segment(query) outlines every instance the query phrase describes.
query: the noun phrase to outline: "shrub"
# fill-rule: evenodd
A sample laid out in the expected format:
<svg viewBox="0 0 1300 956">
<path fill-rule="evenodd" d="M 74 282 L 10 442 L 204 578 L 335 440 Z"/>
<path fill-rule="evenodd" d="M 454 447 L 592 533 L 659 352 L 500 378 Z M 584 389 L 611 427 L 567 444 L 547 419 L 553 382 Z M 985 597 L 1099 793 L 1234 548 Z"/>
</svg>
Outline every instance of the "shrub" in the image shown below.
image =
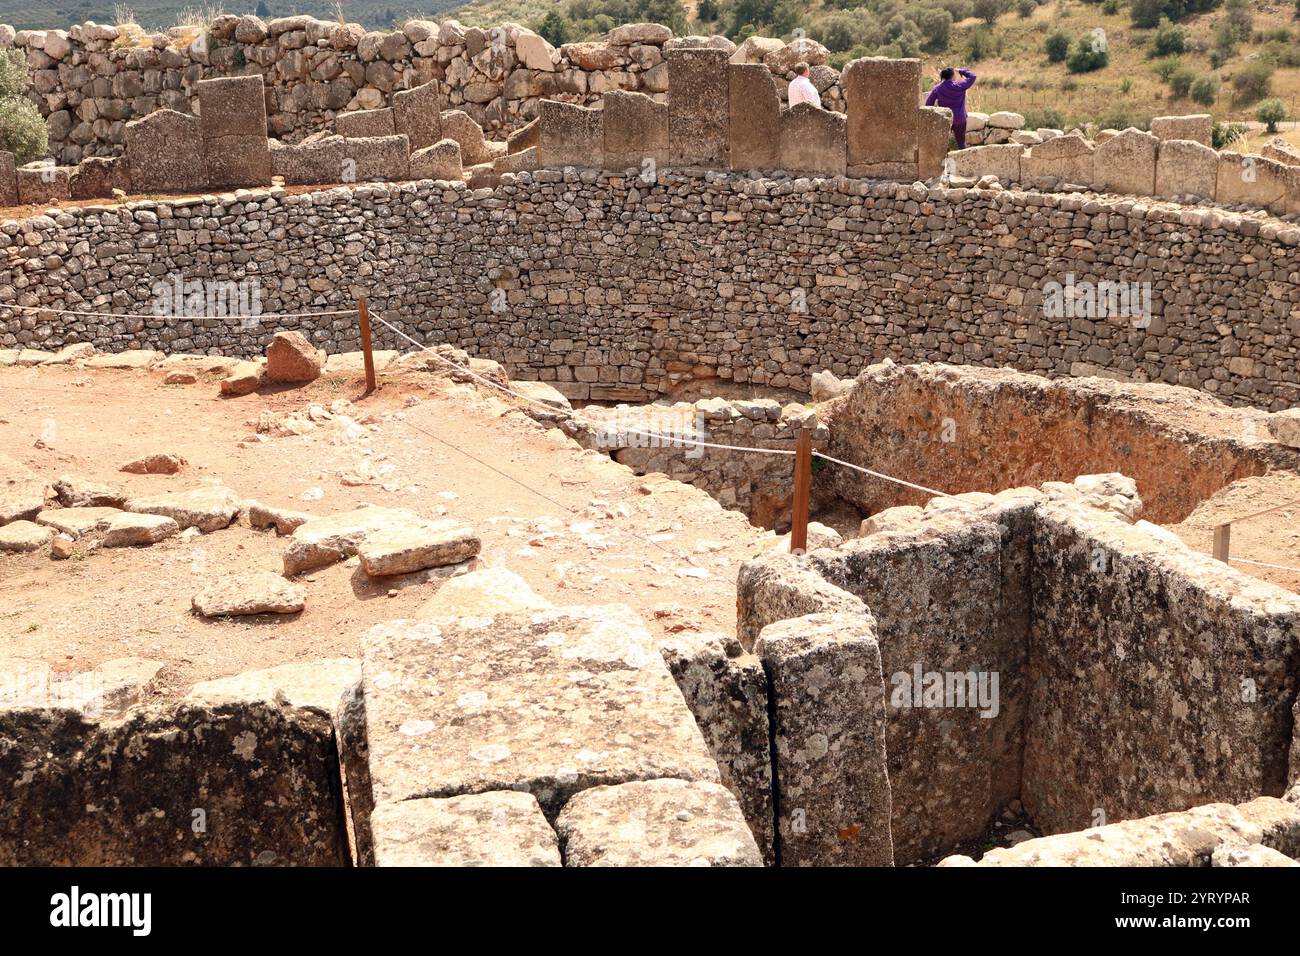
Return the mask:
<svg viewBox="0 0 1300 956">
<path fill-rule="evenodd" d="M 1286 108 L 1281 99 L 1271 98 L 1260 103 L 1256 112 L 1256 119 L 1266 125 L 1266 132 L 1273 134 L 1277 132 L 1277 124 L 1286 119 Z"/>
<path fill-rule="evenodd" d="M 1167 18 L 1162 18 L 1152 40 L 1152 53 L 1156 56 L 1167 56 L 1186 52 L 1187 45 L 1185 31 L 1179 26 L 1174 24 Z"/>
<path fill-rule="evenodd" d="M 1276 67 L 1265 58 L 1257 58 L 1235 73 L 1232 79 L 1233 86 L 1238 100 L 1245 103 L 1253 102 L 1265 98 L 1272 92 L 1272 77 Z"/>
<path fill-rule="evenodd" d="M 1156 62 L 1153 66 L 1153 70 L 1163 83 L 1168 83 L 1175 72 L 1182 68 L 1182 61 L 1176 57 L 1171 57 Z"/>
<path fill-rule="evenodd" d="M 1119 0 L 1104 0 L 1102 7 L 1102 12 L 1108 16 L 1112 16 L 1118 13 L 1120 6 Z"/>
<path fill-rule="evenodd" d="M 1011 0 L 973 0 L 973 15 L 983 20 L 989 25 L 993 25 L 999 17 L 1010 9 Z"/>
<path fill-rule="evenodd" d="M 1189 96 L 1195 103 L 1205 106 L 1213 105 L 1218 97 L 1220 86 L 1218 78 L 1212 75 L 1204 75 L 1194 81 L 1189 90 Z"/>
<path fill-rule="evenodd" d="M 700 22 L 707 23 L 714 23 L 719 19 L 720 13 L 719 9 L 715 0 L 700 0 L 697 10 L 697 18 Z"/>
<path fill-rule="evenodd" d="M 1212 128 L 1212 144 L 1215 149 L 1223 149 L 1230 146 L 1240 139 L 1248 135 L 1248 128 L 1245 124 L 1237 123 L 1215 123 Z"/>
<path fill-rule="evenodd" d="M 1045 41 L 1044 47 L 1049 62 L 1056 63 L 1062 62 L 1068 57 L 1071 40 L 1069 36 L 1065 31 L 1059 30 L 1049 35 Z"/>
<path fill-rule="evenodd" d="M 24 56 L 20 51 L 11 48 L 3 51 L 0 61 L 0 98 L 8 98 L 22 95 L 28 87 L 28 77 Z"/>
<path fill-rule="evenodd" d="M 1038 7 L 1036 0 L 1018 0 L 1017 7 L 1018 14 L 1022 18 L 1029 18 Z"/>
<path fill-rule="evenodd" d="M 978 62 L 991 56 L 997 55 L 999 48 L 998 39 L 987 27 L 973 30 L 969 38 L 967 52 L 967 59 L 971 62 Z"/>
<path fill-rule="evenodd" d="M 19 50 L 7 49 L 0 56 L 0 149 L 11 152 L 17 165 L 22 165 L 46 156 L 48 149 L 48 128 L 44 119 L 34 105 L 25 96 L 28 85 L 28 78 L 23 54 Z"/>
<path fill-rule="evenodd" d="M 1187 98 L 1196 80 L 1196 76 L 1193 70 L 1187 67 L 1181 67 L 1169 77 L 1169 87 L 1174 97 L 1181 99 Z"/>
<path fill-rule="evenodd" d="M 1066 121 L 1064 116 L 1058 109 L 1050 107 L 1039 109 L 1032 109 L 1024 111 L 1026 129 L 1039 129 L 1043 128 L 1066 129 Z"/>
<path fill-rule="evenodd" d="M 950 41 L 953 18 L 952 14 L 943 8 L 931 7 L 918 10 L 914 16 L 914 21 L 922 36 L 925 49 L 932 52 L 940 52 L 946 50 Z"/>
<path fill-rule="evenodd" d="M 1067 67 L 1071 73 L 1085 73 L 1104 68 L 1108 62 L 1108 50 L 1104 31 L 1097 29 L 1086 34 L 1077 41 L 1067 61 Z"/>
<path fill-rule="evenodd" d="M 569 24 L 557 11 L 552 10 L 543 19 L 537 30 L 538 34 L 553 46 L 558 47 L 569 41 Z"/>
</svg>

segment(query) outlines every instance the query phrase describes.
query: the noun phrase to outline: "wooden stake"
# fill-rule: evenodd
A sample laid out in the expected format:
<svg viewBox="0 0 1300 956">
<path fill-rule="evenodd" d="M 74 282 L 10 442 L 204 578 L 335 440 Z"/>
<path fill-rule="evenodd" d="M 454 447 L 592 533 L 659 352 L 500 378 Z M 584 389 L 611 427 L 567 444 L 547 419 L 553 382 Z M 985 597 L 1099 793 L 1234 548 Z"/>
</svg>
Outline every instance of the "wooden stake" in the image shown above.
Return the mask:
<svg viewBox="0 0 1300 956">
<path fill-rule="evenodd" d="M 801 553 L 807 550 L 807 539 L 812 460 L 811 430 L 803 427 L 798 433 L 795 459 L 794 486 L 790 545 L 791 553 Z"/>
<path fill-rule="evenodd" d="M 371 333 L 367 303 L 364 298 L 360 298 L 357 303 L 359 316 L 361 341 L 363 353 L 366 379 L 366 394 L 373 392 L 377 388 L 372 350 Z"/>
<path fill-rule="evenodd" d="M 1213 557 L 1225 563 L 1229 562 L 1231 523 L 1225 523 L 1215 527 L 1213 542 Z"/>
</svg>

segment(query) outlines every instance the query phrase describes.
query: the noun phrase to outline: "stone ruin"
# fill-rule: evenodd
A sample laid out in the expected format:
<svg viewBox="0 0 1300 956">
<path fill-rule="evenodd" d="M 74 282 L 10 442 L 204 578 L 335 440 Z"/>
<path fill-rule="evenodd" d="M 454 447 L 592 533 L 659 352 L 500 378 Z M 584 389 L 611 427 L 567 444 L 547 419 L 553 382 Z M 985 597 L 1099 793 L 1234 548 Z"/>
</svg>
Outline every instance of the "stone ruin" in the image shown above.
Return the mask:
<svg viewBox="0 0 1300 956">
<path fill-rule="evenodd" d="M 855 538 L 814 533 L 812 551 L 794 555 L 776 541 L 739 568 L 737 633 L 684 632 L 656 645 L 636 613 L 619 605 L 553 605 L 504 568 L 486 567 L 448 579 L 414 618 L 378 623 L 360 638 L 360 657 L 284 665 L 200 684 L 174 704 L 140 704 L 140 666 L 121 661 L 90 714 L 72 693 L 60 708 L 25 703 L 22 686 L 0 685 L 0 860 L 7 864 L 504 865 L 1062 865 L 1249 866 L 1300 862 L 1300 597 L 1192 550 L 1150 519 L 1171 522 L 1232 480 L 1269 473 L 1300 474 L 1300 448 L 1227 438 L 1269 421 L 1266 412 L 1229 408 L 1185 388 L 1049 381 L 1017 373 L 883 363 L 846 382 L 823 376 L 805 416 L 787 408 L 778 420 L 816 429 L 818 448 L 917 480 L 941 470 L 955 495 L 935 496 L 838 472 L 816 483 L 870 513 Z M 462 561 L 478 549 L 448 549 L 446 530 L 410 564 L 421 525 L 383 507 L 323 516 L 284 513 L 213 488 L 128 501 L 116 521 L 163 521 L 218 532 L 240 513 L 285 537 L 286 579 L 359 553 L 366 574 Z M 296 334 L 281 333 L 259 374 L 274 382 L 311 379 L 332 363 Z M 545 402 L 530 416 L 589 441 L 561 396 L 507 380 L 500 366 L 445 349 L 438 353 Z M 709 401 L 700 409 L 712 423 L 751 422 L 745 433 L 712 432 L 712 439 L 755 442 L 773 403 Z M 944 460 L 926 434 L 950 417 L 957 429 L 990 437 L 981 455 Z M 41 520 L 65 527 L 102 490 L 63 482 Z M 1009 813 L 1042 834 L 982 854 L 990 832 Z M 214 839 L 177 844 L 174 830 L 196 804 L 208 807 Z M 390 355 L 386 368 L 435 367 L 427 357 Z M 97 361 L 86 351 L 46 361 Z"/>
</svg>

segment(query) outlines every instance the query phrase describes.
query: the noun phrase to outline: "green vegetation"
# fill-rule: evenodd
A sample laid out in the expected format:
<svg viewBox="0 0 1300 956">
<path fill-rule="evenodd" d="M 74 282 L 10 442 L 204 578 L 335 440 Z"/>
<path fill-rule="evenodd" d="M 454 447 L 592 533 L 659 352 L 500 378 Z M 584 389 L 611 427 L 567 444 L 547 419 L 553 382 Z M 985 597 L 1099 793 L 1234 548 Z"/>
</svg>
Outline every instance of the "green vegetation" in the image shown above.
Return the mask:
<svg viewBox="0 0 1300 956">
<path fill-rule="evenodd" d="M 13 153 L 16 164 L 21 165 L 45 157 L 48 147 L 48 131 L 44 120 L 37 109 L 24 95 L 29 83 L 23 56 L 18 50 L 3 50 L 0 59 L 0 149 Z"/>
<path fill-rule="evenodd" d="M 1288 117 L 1286 107 L 1280 99 L 1273 98 L 1261 102 L 1257 108 L 1256 117 L 1258 121 L 1265 124 L 1267 133 L 1277 133 L 1277 125 Z"/>
</svg>

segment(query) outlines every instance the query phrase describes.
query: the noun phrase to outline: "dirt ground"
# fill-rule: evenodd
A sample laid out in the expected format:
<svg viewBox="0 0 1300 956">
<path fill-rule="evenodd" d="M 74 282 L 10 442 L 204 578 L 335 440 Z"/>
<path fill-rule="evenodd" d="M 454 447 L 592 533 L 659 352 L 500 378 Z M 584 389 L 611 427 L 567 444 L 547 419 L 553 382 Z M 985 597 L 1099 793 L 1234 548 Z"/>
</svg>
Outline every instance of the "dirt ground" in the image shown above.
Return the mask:
<svg viewBox="0 0 1300 956">
<path fill-rule="evenodd" d="M 1212 553 L 1214 528 L 1221 523 L 1232 522 L 1229 556 L 1235 560 L 1231 564 L 1239 571 L 1300 593 L 1300 571 L 1272 568 L 1250 563 L 1258 562 L 1300 569 L 1300 474 L 1277 473 L 1242 480 L 1232 483 L 1204 502 L 1181 523 L 1170 528 L 1195 550 Z M 1258 517 L 1246 517 L 1280 505 L 1287 506 Z"/>
<path fill-rule="evenodd" d="M 556 604 L 626 603 L 637 609 L 658 638 L 685 628 L 735 632 L 735 576 L 739 562 L 760 552 L 766 534 L 688 485 L 637 477 L 602 454 L 583 451 L 556 430 L 543 427 L 493 396 L 427 373 L 384 379 L 380 391 L 366 398 L 357 376 L 322 379 L 304 387 L 223 399 L 214 380 L 183 386 L 162 385 L 162 372 L 0 367 L 0 448 L 51 483 L 65 473 L 116 484 L 131 494 L 183 490 L 217 479 L 245 498 L 324 516 L 370 503 L 463 520 L 477 530 L 483 542 L 479 565 L 505 565 Z M 44 658 L 61 671 L 81 671 L 113 658 L 133 656 L 165 661 L 157 693 L 183 693 L 193 682 L 288 662 L 356 654 L 358 638 L 372 623 L 407 616 L 432 595 L 444 578 L 430 573 L 371 580 L 354 559 L 298 578 L 306 590 L 306 609 L 298 615 L 206 620 L 191 611 L 191 597 L 212 579 L 243 570 L 280 570 L 287 539 L 249 528 L 242 517 L 237 525 L 186 541 L 173 538 L 151 547 L 106 549 L 56 562 L 43 552 L 0 556 L 0 657 Z M 362 426 L 326 421 L 306 434 L 259 438 L 255 427 L 262 412 L 285 413 L 341 399 L 356 403 L 346 414 Z M 154 451 L 181 455 L 189 465 L 177 476 L 123 474 L 120 465 Z"/>
</svg>

